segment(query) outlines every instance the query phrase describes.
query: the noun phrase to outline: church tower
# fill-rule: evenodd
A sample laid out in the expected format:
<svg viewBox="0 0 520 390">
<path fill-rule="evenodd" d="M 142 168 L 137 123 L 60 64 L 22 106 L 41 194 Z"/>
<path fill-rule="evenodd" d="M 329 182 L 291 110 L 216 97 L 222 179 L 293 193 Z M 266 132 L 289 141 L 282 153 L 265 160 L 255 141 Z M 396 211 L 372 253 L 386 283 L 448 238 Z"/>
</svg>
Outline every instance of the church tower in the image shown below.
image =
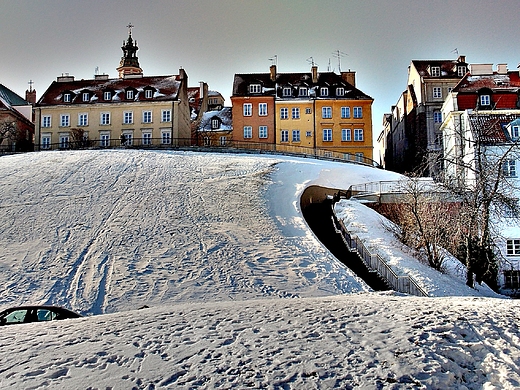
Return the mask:
<svg viewBox="0 0 520 390">
<path fill-rule="evenodd" d="M 123 57 L 121 57 L 120 65 L 116 69 L 119 73 L 119 78 L 123 78 L 130 75 L 142 76 L 143 72 L 139 65 L 138 58 L 136 54 L 137 50 L 138 50 L 137 41 L 134 42 L 132 35 L 132 31 L 133 25 L 129 23 L 128 27 L 129 31 L 129 35 L 127 41 L 123 41 L 123 45 L 121 48 L 123 52 Z"/>
</svg>

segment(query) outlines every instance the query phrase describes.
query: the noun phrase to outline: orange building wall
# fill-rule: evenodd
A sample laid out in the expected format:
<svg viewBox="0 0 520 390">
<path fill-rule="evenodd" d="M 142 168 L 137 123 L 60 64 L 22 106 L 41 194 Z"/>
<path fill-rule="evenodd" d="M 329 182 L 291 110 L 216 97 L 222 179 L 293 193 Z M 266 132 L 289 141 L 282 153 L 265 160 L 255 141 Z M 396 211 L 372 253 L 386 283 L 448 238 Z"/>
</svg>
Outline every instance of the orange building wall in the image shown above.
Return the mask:
<svg viewBox="0 0 520 390">
<path fill-rule="evenodd" d="M 233 141 L 238 142 L 251 142 L 274 143 L 275 139 L 274 113 L 275 113 L 274 97 L 270 96 L 256 96 L 252 97 L 231 97 L 232 105 L 233 131 Z M 243 116 L 243 104 L 250 103 L 252 104 L 252 116 Z M 259 126 L 268 126 L 268 138 L 259 138 Z M 267 116 L 259 116 L 259 103 L 267 103 Z M 252 138 L 244 138 L 244 126 L 252 126 Z"/>
</svg>

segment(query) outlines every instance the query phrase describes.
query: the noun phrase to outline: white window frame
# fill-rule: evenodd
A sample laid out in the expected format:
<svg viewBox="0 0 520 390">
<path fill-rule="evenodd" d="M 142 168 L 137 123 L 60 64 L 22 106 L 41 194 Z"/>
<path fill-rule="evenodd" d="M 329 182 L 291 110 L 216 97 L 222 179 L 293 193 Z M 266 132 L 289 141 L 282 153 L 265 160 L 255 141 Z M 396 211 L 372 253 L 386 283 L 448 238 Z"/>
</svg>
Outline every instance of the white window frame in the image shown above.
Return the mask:
<svg viewBox="0 0 520 390">
<path fill-rule="evenodd" d="M 350 107 L 346 106 L 342 106 L 344 107 L 341 107 L 341 117 L 342 119 L 346 119 L 350 118 Z"/>
<path fill-rule="evenodd" d="M 41 139 L 41 143 L 40 148 L 43 149 L 50 149 L 51 139 L 51 134 L 42 134 Z"/>
<path fill-rule="evenodd" d="M 432 77 L 440 77 L 441 73 L 441 69 L 440 66 L 432 66 L 431 68 L 431 72 L 430 72 Z"/>
<path fill-rule="evenodd" d="M 143 131 L 142 134 L 142 145 L 152 145 L 152 132 L 150 131 Z"/>
<path fill-rule="evenodd" d="M 312 136 L 312 132 L 310 131 L 306 131 L 306 137 L 311 137 Z"/>
<path fill-rule="evenodd" d="M 312 114 L 312 112 L 311 108 L 306 108 L 305 111 L 306 114 Z"/>
<path fill-rule="evenodd" d="M 440 87 L 433 87 L 433 95 L 432 95 L 434 99 L 441 98 L 442 98 L 442 88 Z"/>
<path fill-rule="evenodd" d="M 227 144 L 227 137 L 225 136 L 220 136 L 219 138 L 219 142 L 220 146 L 226 146 Z"/>
<path fill-rule="evenodd" d="M 344 87 L 339 87 L 337 88 L 336 89 L 336 95 L 339 96 L 344 96 L 345 91 Z"/>
<path fill-rule="evenodd" d="M 50 115 L 43 115 L 41 121 L 43 129 L 44 128 L 48 128 L 52 127 L 52 116 Z"/>
<path fill-rule="evenodd" d="M 520 137 L 520 127 L 519 125 L 515 125 L 511 127 L 511 136 L 512 140 L 518 140 Z"/>
<path fill-rule="evenodd" d="M 171 144 L 172 142 L 171 130 L 167 129 L 169 130 L 161 130 L 161 143 L 166 145 L 167 144 Z"/>
<path fill-rule="evenodd" d="M 282 93 L 282 94 L 284 97 L 288 97 L 292 96 L 292 88 L 288 87 L 284 87 Z"/>
<path fill-rule="evenodd" d="M 146 99 L 150 99 L 153 98 L 153 90 L 149 89 L 146 89 L 145 92 L 145 97 Z"/>
<path fill-rule="evenodd" d="M 246 139 L 251 139 L 252 137 L 252 126 L 244 126 L 243 129 L 243 138 Z"/>
<path fill-rule="evenodd" d="M 123 114 L 123 124 L 133 124 L 133 111 L 124 111 Z"/>
<path fill-rule="evenodd" d="M 467 70 L 466 66 L 458 66 L 457 69 L 457 74 L 459 77 L 463 77 L 466 74 Z"/>
<path fill-rule="evenodd" d="M 267 103 L 259 103 L 258 106 L 258 115 L 261 116 L 267 116 L 268 114 L 268 107 Z"/>
<path fill-rule="evenodd" d="M 84 102 L 88 102 L 90 99 L 90 94 L 87 92 L 83 92 L 82 95 L 82 101 Z"/>
<path fill-rule="evenodd" d="M 59 137 L 59 148 L 61 149 L 65 149 L 69 148 L 70 144 L 70 135 L 68 134 L 60 134 Z"/>
<path fill-rule="evenodd" d="M 79 113 L 78 116 L 78 125 L 79 127 L 83 127 L 88 126 L 88 113 Z"/>
<path fill-rule="evenodd" d="M 243 106 L 243 116 L 252 116 L 252 103 L 244 103 Z"/>
<path fill-rule="evenodd" d="M 123 132 L 123 133 L 125 136 L 125 141 L 124 145 L 129 146 L 133 145 L 133 132 L 132 130 L 126 131 Z"/>
<path fill-rule="evenodd" d="M 347 141 L 351 141 L 351 129 L 349 128 L 343 128 L 342 131 L 342 141 L 346 142 Z"/>
<path fill-rule="evenodd" d="M 110 91 L 106 91 L 103 93 L 103 97 L 105 101 L 108 101 L 112 99 L 112 93 Z"/>
<path fill-rule="evenodd" d="M 100 147 L 109 147 L 110 145 L 110 133 L 100 133 Z"/>
<path fill-rule="evenodd" d="M 100 115 L 100 125 L 110 125 L 111 118 L 110 117 L 110 112 L 101 112 Z"/>
<path fill-rule="evenodd" d="M 169 109 L 163 109 L 161 112 L 161 122 L 165 123 L 166 122 L 171 122 L 171 110 Z"/>
<path fill-rule="evenodd" d="M 215 118 L 212 118 L 211 121 L 211 129 L 214 130 L 215 130 L 220 128 L 220 123 L 219 119 Z"/>
<path fill-rule="evenodd" d="M 363 162 L 364 160 L 364 154 L 361 152 L 356 152 L 355 155 L 355 161 L 358 162 Z"/>
<path fill-rule="evenodd" d="M 308 88 L 306 87 L 299 87 L 298 95 L 301 97 L 309 96 L 308 95 Z"/>
<path fill-rule="evenodd" d="M 491 105 L 491 96 L 488 94 L 484 94 L 486 95 L 480 95 L 479 100 L 481 106 L 487 106 Z"/>
<path fill-rule="evenodd" d="M 287 130 L 281 130 L 281 135 L 280 142 L 285 143 L 285 142 L 289 142 L 289 131 Z"/>
<path fill-rule="evenodd" d="M 129 100 L 133 100 L 134 98 L 134 90 L 127 90 L 126 93 L 126 99 Z"/>
<path fill-rule="evenodd" d="M 69 93 L 65 93 L 63 97 L 63 101 L 67 103 L 70 103 L 71 101 L 71 94 Z"/>
<path fill-rule="evenodd" d="M 363 129 L 354 129 L 354 141 L 356 142 L 360 142 L 364 141 L 364 133 Z"/>
<path fill-rule="evenodd" d="M 150 110 L 144 110 L 142 113 L 142 123 L 146 123 L 147 124 L 152 123 L 153 119 L 152 115 L 152 111 Z"/>
<path fill-rule="evenodd" d="M 353 107 L 353 116 L 355 119 L 359 119 L 363 118 L 363 108 L 359 106 L 355 107 Z"/>
<path fill-rule="evenodd" d="M 323 139 L 322 137 L 323 142 L 332 142 L 333 138 L 332 129 L 330 128 L 324 128 L 323 131 Z"/>
<path fill-rule="evenodd" d="M 332 107 L 328 106 L 324 106 L 326 107 L 322 107 L 322 118 L 325 119 L 331 119 L 332 117 Z"/>
<path fill-rule="evenodd" d="M 258 94 L 262 92 L 262 89 L 261 84 L 253 84 L 249 85 L 249 93 L 251 93 Z"/>
<path fill-rule="evenodd" d="M 266 139 L 264 138 L 268 138 L 268 126 L 261 125 L 260 127 L 259 125 L 259 138 Z"/>
<path fill-rule="evenodd" d="M 300 119 L 300 108 L 298 107 L 292 107 L 291 111 L 291 115 L 292 119 Z"/>
<path fill-rule="evenodd" d="M 507 159 L 503 161 L 503 173 L 505 177 L 517 177 L 516 166 L 516 160 L 511 159 Z"/>
<path fill-rule="evenodd" d="M 70 115 L 68 114 L 60 114 L 60 127 L 70 127 Z"/>
<path fill-rule="evenodd" d="M 506 250 L 507 256 L 520 256 L 520 239 L 507 239 L 506 242 Z"/>
<path fill-rule="evenodd" d="M 329 95 L 329 91 L 328 87 L 320 87 L 320 96 L 327 96 Z"/>
<path fill-rule="evenodd" d="M 296 129 L 295 129 L 293 130 L 292 131 L 292 139 L 291 137 L 292 142 L 301 142 L 301 137 L 300 130 Z"/>
<path fill-rule="evenodd" d="M 287 119 L 288 119 L 288 108 L 284 107 L 280 108 L 280 119 L 284 120 Z"/>
</svg>

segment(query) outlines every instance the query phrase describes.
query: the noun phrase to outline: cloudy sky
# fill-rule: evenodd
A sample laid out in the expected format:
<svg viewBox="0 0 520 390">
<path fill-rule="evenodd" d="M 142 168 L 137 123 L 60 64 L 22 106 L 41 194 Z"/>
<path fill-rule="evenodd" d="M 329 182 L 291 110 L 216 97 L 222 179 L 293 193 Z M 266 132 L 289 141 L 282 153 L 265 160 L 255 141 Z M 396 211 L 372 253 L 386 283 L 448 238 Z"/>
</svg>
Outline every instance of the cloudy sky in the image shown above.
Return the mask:
<svg viewBox="0 0 520 390">
<path fill-rule="evenodd" d="M 127 24 L 134 24 L 133 35 L 139 46 L 138 56 L 145 75 L 177 74 L 180 66 L 188 73 L 191 87 L 204 80 L 228 99 L 231 92 L 234 73 L 267 72 L 271 63 L 269 59 L 277 55 L 279 72 L 303 72 L 309 70 L 311 56 L 322 72 L 329 68 L 338 72 L 339 64 L 333 53 L 341 52 L 341 70 L 356 70 L 357 87 L 374 98 L 373 117 L 375 134 L 380 132 L 383 112 L 388 112 L 406 86 L 407 67 L 412 59 L 456 59 L 458 53 L 466 56 L 469 63 L 507 63 L 510 69 L 516 69 L 519 62 L 518 41 L 520 26 L 518 22 L 518 0 L 498 0 L 492 3 L 473 0 L 363 0 L 185 0 L 0 0 L 0 41 L 2 52 L 0 63 L 0 82 L 24 97 L 30 79 L 40 96 L 57 76 L 67 72 L 77 78 L 93 78 L 96 68 L 114 78 L 122 52 L 120 48 L 128 33 Z"/>
</svg>

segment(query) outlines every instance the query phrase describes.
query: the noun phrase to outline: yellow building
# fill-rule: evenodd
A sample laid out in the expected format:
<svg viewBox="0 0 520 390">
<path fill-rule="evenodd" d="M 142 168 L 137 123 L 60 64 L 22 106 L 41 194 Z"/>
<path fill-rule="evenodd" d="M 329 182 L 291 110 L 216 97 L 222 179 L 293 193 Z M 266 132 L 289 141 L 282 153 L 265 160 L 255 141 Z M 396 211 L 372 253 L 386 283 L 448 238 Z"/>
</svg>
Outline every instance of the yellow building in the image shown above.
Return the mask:
<svg viewBox="0 0 520 390">
<path fill-rule="evenodd" d="M 75 80 L 73 76 L 66 75 L 57 78 L 37 102 L 35 109 L 35 136 L 37 148 L 42 149 L 70 148 L 76 146 L 91 146 L 108 147 L 122 144 L 141 146 L 181 144 L 190 144 L 190 115 L 187 92 L 188 78 L 184 70 L 180 69 L 178 75 L 144 77 L 136 56 L 137 42 L 133 41 L 130 30 L 128 39 L 122 48 L 124 54 L 118 67 L 119 79 L 109 79 L 107 75 L 98 75 L 92 80 Z"/>
</svg>

